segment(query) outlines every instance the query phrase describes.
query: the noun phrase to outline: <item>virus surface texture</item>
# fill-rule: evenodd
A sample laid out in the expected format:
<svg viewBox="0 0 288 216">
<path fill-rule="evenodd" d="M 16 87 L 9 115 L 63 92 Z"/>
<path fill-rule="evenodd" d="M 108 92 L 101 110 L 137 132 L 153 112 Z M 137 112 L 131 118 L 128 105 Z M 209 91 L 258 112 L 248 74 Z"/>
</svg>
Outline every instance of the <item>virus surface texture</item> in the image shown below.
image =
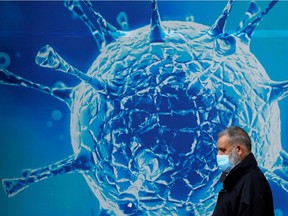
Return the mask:
<svg viewBox="0 0 288 216">
<path fill-rule="evenodd" d="M 273 172 L 279 155 L 287 162 L 287 153 L 281 149 L 279 101 L 288 95 L 288 82 L 275 82 L 270 79 L 261 64 L 249 49 L 250 39 L 256 27 L 278 1 L 271 1 L 262 13 L 258 13 L 259 7 L 252 1 L 244 19 L 234 33 L 225 33 L 225 24 L 235 1 L 230 0 L 217 20 L 210 27 L 191 21 L 161 21 L 157 1 L 152 0 L 151 24 L 129 32 L 124 15 L 119 17 L 123 29 L 119 30 L 112 26 L 95 10 L 91 2 L 66 1 L 65 6 L 80 18 L 89 29 L 101 51 L 86 74 L 69 64 L 48 45 L 44 46 L 37 55 L 36 63 L 43 67 L 55 69 L 78 77 L 82 82 L 74 88 L 50 88 L 22 78 L 5 69 L 1 69 L 0 83 L 29 87 L 45 92 L 65 102 L 71 110 L 71 118 L 70 131 L 74 155 L 47 167 L 25 171 L 22 178 L 2 180 L 8 196 L 13 196 L 31 184 L 38 181 L 61 174 L 75 172 L 82 173 L 89 186 L 99 201 L 102 215 L 208 215 L 213 209 L 218 191 L 220 173 L 215 163 L 217 135 L 220 131 L 231 125 L 239 125 L 247 131 L 255 144 L 252 150 L 260 166 L 267 171 L 266 176 L 278 184 L 283 190 L 288 191 L 287 183 Z"/>
</svg>

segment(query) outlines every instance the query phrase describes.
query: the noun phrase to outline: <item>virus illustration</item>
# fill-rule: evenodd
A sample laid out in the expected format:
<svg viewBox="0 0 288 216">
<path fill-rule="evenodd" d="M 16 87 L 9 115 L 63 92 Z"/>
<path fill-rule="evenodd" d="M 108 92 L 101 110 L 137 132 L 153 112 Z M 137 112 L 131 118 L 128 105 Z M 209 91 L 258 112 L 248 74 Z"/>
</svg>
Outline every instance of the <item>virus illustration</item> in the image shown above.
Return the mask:
<svg viewBox="0 0 288 216">
<path fill-rule="evenodd" d="M 101 209 L 100 215 L 208 215 L 213 210 L 218 191 L 220 172 L 215 163 L 217 135 L 221 130 L 231 125 L 240 125 L 250 134 L 253 144 L 253 151 L 259 164 L 265 171 L 267 177 L 288 192 L 287 182 L 276 174 L 280 172 L 276 165 L 281 158 L 282 164 L 287 163 L 287 153 L 281 148 L 280 115 L 278 101 L 286 97 L 288 93 L 288 82 L 275 82 L 270 79 L 261 64 L 249 49 L 251 37 L 255 29 L 277 2 L 273 1 L 260 13 L 260 8 L 252 0 L 245 17 L 235 32 L 231 33 L 225 32 L 225 24 L 235 1 L 229 0 L 222 13 L 212 26 L 208 27 L 192 21 L 161 21 L 156 0 L 151 0 L 152 9 L 150 25 L 134 30 L 128 30 L 126 20 L 122 20 L 122 30 L 117 29 L 106 21 L 94 8 L 91 2 L 66 1 L 65 6 L 80 18 L 90 30 L 98 45 L 100 53 L 88 71 L 84 73 L 69 64 L 48 45 L 44 46 L 37 54 L 36 63 L 43 67 L 55 69 L 78 77 L 82 82 L 74 88 L 52 88 L 32 82 L 16 75 L 6 69 L 0 69 L 0 83 L 37 89 L 65 102 L 71 110 L 70 132 L 74 154 L 68 158 L 46 167 L 25 170 L 21 178 L 3 179 L 3 185 L 6 192 L 11 197 L 35 182 L 61 174 L 78 172 L 82 174 L 93 192 L 99 201 Z M 119 16 L 120 22 L 123 17 Z"/>
</svg>

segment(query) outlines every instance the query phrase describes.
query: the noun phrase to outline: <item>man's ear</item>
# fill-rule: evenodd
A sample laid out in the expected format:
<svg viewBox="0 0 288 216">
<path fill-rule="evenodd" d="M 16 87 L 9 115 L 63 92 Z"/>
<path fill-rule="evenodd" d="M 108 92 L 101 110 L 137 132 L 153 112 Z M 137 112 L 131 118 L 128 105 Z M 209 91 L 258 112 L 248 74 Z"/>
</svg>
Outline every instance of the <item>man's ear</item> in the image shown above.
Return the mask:
<svg viewBox="0 0 288 216">
<path fill-rule="evenodd" d="M 236 151 L 239 156 L 240 156 L 242 160 L 247 156 L 247 148 L 246 150 L 245 146 L 241 145 L 237 145 L 236 147 Z"/>
<path fill-rule="evenodd" d="M 245 149 L 244 148 L 242 145 L 237 145 L 236 147 L 236 151 L 239 155 L 243 154 Z"/>
</svg>

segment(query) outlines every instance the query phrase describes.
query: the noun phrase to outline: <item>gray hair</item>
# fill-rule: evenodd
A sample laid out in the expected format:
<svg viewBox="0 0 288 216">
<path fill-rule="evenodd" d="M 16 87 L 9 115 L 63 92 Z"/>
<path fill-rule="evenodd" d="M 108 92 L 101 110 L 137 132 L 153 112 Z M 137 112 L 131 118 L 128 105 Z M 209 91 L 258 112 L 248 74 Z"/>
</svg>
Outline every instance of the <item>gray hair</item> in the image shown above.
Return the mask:
<svg viewBox="0 0 288 216">
<path fill-rule="evenodd" d="M 219 138 L 225 135 L 227 136 L 231 145 L 241 144 L 245 146 L 250 153 L 251 151 L 251 140 L 247 132 L 243 129 L 237 126 L 232 126 L 227 128 L 218 134 L 218 138 Z"/>
</svg>

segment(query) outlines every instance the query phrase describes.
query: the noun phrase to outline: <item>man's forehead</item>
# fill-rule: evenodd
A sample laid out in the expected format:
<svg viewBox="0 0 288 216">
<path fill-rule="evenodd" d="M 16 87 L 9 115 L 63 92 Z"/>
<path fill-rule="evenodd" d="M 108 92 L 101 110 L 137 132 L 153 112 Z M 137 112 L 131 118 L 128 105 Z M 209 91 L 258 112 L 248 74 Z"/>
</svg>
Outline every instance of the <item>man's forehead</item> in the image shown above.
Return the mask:
<svg viewBox="0 0 288 216">
<path fill-rule="evenodd" d="M 217 145 L 218 143 L 218 147 L 220 147 L 220 146 L 224 148 L 225 147 L 229 147 L 230 146 L 229 141 L 229 140 L 228 136 L 225 135 L 221 136 L 218 140 Z"/>
</svg>

